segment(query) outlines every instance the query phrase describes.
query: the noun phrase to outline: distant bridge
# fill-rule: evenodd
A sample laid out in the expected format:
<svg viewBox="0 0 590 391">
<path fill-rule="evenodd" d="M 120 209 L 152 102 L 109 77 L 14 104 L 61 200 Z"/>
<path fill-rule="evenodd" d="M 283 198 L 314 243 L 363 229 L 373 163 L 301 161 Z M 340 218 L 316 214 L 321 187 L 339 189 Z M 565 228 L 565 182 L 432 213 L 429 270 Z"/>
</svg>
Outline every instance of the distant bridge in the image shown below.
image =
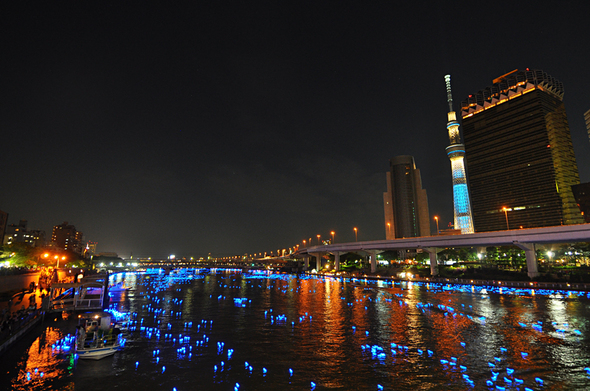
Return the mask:
<svg viewBox="0 0 590 391">
<path fill-rule="evenodd" d="M 309 256 L 315 256 L 317 264 L 317 269 L 321 269 L 321 255 L 327 253 L 332 253 L 335 257 L 336 271 L 340 269 L 340 255 L 349 252 L 363 251 L 369 254 L 372 274 L 376 272 L 377 268 L 376 258 L 377 252 L 390 250 L 421 249 L 429 253 L 430 257 L 431 272 L 433 276 L 438 274 L 437 252 L 444 248 L 473 247 L 504 246 L 514 245 L 525 251 L 528 275 L 532 278 L 538 276 L 538 265 L 535 250 L 535 245 L 540 244 L 590 242 L 590 224 L 580 224 L 538 228 L 499 231 L 457 235 L 408 238 L 399 239 L 342 243 L 301 248 L 290 256 L 298 258 L 304 258 L 306 268 L 309 264 Z"/>
</svg>

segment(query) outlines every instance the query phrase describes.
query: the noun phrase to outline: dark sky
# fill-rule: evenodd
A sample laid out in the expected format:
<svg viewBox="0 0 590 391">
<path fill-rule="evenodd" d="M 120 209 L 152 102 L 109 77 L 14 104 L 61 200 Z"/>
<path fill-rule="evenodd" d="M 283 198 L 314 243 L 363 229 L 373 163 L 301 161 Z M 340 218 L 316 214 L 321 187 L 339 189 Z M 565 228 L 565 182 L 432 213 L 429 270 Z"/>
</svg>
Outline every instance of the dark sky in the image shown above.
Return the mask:
<svg viewBox="0 0 590 391">
<path fill-rule="evenodd" d="M 590 146 L 582 114 L 590 108 L 590 5 L 586 2 L 439 2 L 372 2 L 196 1 L 188 6 L 167 2 L 33 2 L 23 1 L 1 6 L 0 127 L 2 136 L 0 209 L 9 213 L 10 224 L 26 218 L 31 229 L 44 229 L 49 237 L 52 226 L 67 221 L 85 234 L 85 239 L 98 242 L 98 251 L 138 256 L 221 256 L 281 249 L 335 231 L 337 241 L 354 241 L 353 227 L 358 227 L 359 240 L 385 239 L 382 194 L 386 189 L 385 176 L 391 156 L 414 155 L 429 197 L 430 215 L 439 215 L 443 226 L 453 219 L 450 165 L 447 154 L 445 74 L 451 73 L 455 107 L 468 95 L 491 84 L 492 79 L 516 68 L 541 68 L 563 82 L 568 116 L 582 182 L 590 180 Z"/>
</svg>

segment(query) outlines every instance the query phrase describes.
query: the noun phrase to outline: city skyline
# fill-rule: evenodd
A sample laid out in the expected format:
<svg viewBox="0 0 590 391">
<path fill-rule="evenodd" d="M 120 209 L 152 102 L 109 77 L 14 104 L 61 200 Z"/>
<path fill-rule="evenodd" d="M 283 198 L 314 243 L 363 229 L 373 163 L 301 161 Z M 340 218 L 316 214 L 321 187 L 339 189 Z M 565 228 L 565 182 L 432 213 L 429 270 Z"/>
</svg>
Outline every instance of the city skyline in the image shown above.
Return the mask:
<svg viewBox="0 0 590 391">
<path fill-rule="evenodd" d="M 499 75 L 517 68 L 543 69 L 564 83 L 566 109 L 582 183 L 590 181 L 590 146 L 583 116 L 590 106 L 590 76 L 584 72 L 588 59 L 586 32 L 583 8 L 568 4 L 554 7 L 554 29 L 547 31 L 543 10 L 510 4 L 511 13 L 528 17 L 515 23 L 500 4 L 494 10 L 479 4 L 468 7 L 418 4 L 400 6 L 386 3 L 337 5 L 199 5 L 174 9 L 146 4 L 140 10 L 130 5 L 3 5 L 4 54 L 0 118 L 5 145 L 0 209 L 9 213 L 9 224 L 28 219 L 29 226 L 49 232 L 52 226 L 68 220 L 98 244 L 97 252 L 116 252 L 123 256 L 165 256 L 169 254 L 214 254 L 219 256 L 278 250 L 334 231 L 337 241 L 355 241 L 355 226 L 359 241 L 384 238 L 382 194 L 386 189 L 383 180 L 390 156 L 411 155 L 418 161 L 429 202 L 431 230 L 435 231 L 433 215 L 439 216 L 441 230 L 453 219 L 451 174 L 445 150 L 449 140 L 444 132 L 446 105 L 442 76 L 452 74 L 454 95 L 459 101 Z M 497 30 L 466 51 L 465 34 L 473 30 L 474 19 L 481 27 L 493 23 Z M 516 43 L 541 41 L 550 51 Z"/>
</svg>

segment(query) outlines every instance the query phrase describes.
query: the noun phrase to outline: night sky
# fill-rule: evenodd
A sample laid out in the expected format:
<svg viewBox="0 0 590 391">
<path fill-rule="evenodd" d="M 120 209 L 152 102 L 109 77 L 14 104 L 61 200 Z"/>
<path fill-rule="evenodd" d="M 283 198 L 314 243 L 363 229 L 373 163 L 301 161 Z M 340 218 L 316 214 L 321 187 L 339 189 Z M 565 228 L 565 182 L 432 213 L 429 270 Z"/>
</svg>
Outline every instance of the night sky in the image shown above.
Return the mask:
<svg viewBox="0 0 590 391">
<path fill-rule="evenodd" d="M 441 229 L 452 220 L 452 195 L 450 165 L 447 155 L 445 74 L 451 74 L 456 111 L 467 96 L 491 84 L 493 78 L 518 68 L 541 69 L 563 82 L 566 91 L 564 99 L 582 183 L 590 181 L 590 146 L 582 114 L 590 108 L 590 4 L 586 2 L 413 2 L 290 2 L 196 1 L 188 6 L 167 2 L 32 2 L 24 1 L 0 6 L 2 60 L 0 64 L 0 127 L 2 136 L 0 209 L 9 213 L 9 224 L 28 219 L 30 229 L 43 229 L 50 239 L 52 226 L 67 221 L 83 232 L 86 240 L 98 242 L 97 252 L 115 252 L 124 257 L 207 256 L 224 256 L 288 248 L 318 234 L 327 239 L 334 230 L 337 242 L 354 240 L 353 226 L 358 228 L 358 240 L 384 239 L 383 196 L 390 157 L 413 154 L 428 196 L 431 216 L 440 215 Z"/>
</svg>

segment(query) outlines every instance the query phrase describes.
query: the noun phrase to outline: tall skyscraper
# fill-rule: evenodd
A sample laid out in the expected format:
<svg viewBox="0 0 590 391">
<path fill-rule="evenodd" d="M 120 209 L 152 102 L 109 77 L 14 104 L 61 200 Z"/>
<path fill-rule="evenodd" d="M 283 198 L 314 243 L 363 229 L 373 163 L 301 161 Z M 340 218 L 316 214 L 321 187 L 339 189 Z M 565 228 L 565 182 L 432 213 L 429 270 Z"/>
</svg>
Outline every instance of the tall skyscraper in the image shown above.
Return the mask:
<svg viewBox="0 0 590 391">
<path fill-rule="evenodd" d="M 584 115 L 586 127 L 588 134 L 589 140 L 590 138 L 590 110 L 589 110 L 585 112 Z"/>
<path fill-rule="evenodd" d="M 468 97 L 461 103 L 467 167 L 473 207 L 474 227 L 478 232 L 584 223 L 572 192 L 572 186 L 579 183 L 578 171 L 563 101 L 563 84 L 543 71 L 527 69 L 523 71 L 516 70 L 493 80 L 493 84 Z"/>
<path fill-rule="evenodd" d="M 472 217 L 470 198 L 467 183 L 466 173 L 464 160 L 465 156 L 465 146 L 461 143 L 461 139 L 459 131 L 459 124 L 456 118 L 456 114 L 453 108 L 453 104 L 450 80 L 450 75 L 446 75 L 445 78 L 449 108 L 447 128 L 449 136 L 450 144 L 446 149 L 447 154 L 451 162 L 454 205 L 454 229 L 460 229 L 462 234 L 474 233 L 474 227 Z"/>
<path fill-rule="evenodd" d="M 416 168 L 413 156 L 396 156 L 390 160 L 390 171 L 387 175 L 387 190 L 384 194 L 384 206 L 386 239 L 391 239 L 407 237 L 430 236 L 430 226 L 427 194 L 422 185 L 420 170 Z"/>
</svg>

